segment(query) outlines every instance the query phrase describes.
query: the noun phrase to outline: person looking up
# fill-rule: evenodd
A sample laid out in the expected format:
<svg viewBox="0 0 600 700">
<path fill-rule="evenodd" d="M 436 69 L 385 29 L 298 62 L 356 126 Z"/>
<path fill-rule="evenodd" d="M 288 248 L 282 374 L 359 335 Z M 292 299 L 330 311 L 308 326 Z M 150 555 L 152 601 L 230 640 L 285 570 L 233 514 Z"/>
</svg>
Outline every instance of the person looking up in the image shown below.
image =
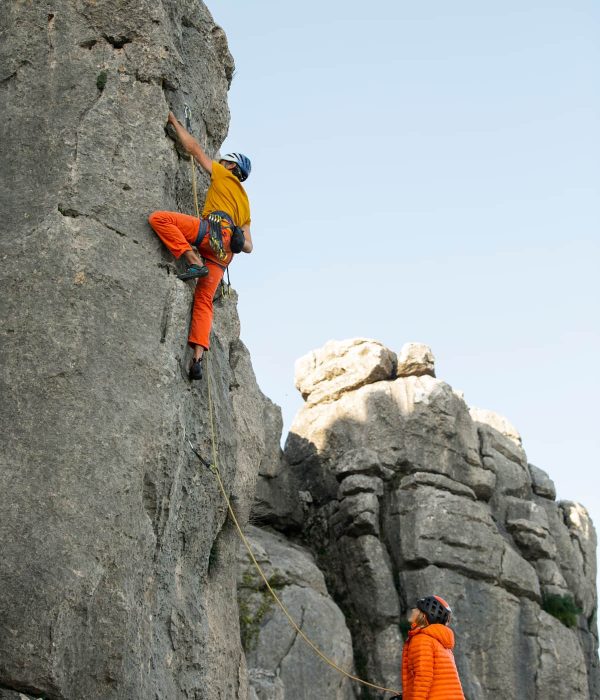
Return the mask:
<svg viewBox="0 0 600 700">
<path fill-rule="evenodd" d="M 402 700 L 465 700 L 453 654 L 454 642 L 454 632 L 448 627 L 452 612 L 447 602 L 437 595 L 417 599 L 416 607 L 411 610 L 408 618 L 411 625 L 402 653 Z"/>
<path fill-rule="evenodd" d="M 189 373 L 190 380 L 202 379 L 202 358 L 205 350 L 209 350 L 213 311 L 213 298 L 224 273 L 234 254 L 239 252 L 252 253 L 253 245 L 250 229 L 250 207 L 248 197 L 241 183 L 246 180 L 251 170 L 251 163 L 248 157 L 240 153 L 228 153 L 217 162 L 208 157 L 198 142 L 178 121 L 173 113 L 169 112 L 168 123 L 172 125 L 182 146 L 211 177 L 201 218 L 170 211 L 155 211 L 148 218 L 150 225 L 176 259 L 183 256 L 188 265 L 186 271 L 178 276 L 182 280 L 197 279 L 188 342 L 193 349 L 193 358 Z"/>
</svg>

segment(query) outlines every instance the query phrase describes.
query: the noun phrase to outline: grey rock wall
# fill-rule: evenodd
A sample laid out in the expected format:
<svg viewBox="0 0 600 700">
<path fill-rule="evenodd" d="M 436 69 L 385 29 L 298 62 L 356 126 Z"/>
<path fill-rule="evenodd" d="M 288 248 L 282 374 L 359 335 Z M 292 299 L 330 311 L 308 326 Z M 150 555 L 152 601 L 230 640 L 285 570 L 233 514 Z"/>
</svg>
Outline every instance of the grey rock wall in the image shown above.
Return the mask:
<svg viewBox="0 0 600 700">
<path fill-rule="evenodd" d="M 582 505 L 555 501 L 556 493 L 548 474 L 528 463 L 518 432 L 509 422 L 491 411 L 469 408 L 461 395 L 435 376 L 432 353 L 425 345 L 407 344 L 398 356 L 374 341 L 355 339 L 327 344 L 297 362 L 296 384 L 307 401 L 295 419 L 287 439 L 284 457 L 266 483 L 263 476 L 259 488 L 262 522 L 281 529 L 311 549 L 325 577 L 329 591 L 345 615 L 352 636 L 356 673 L 372 682 L 398 688 L 402 640 L 400 626 L 418 596 L 437 593 L 449 600 L 454 610 L 453 626 L 457 636 L 456 660 L 468 700 L 546 700 L 552 697 L 599 698 L 595 530 Z M 580 611 L 572 628 L 547 612 L 549 595 L 571 599 Z M 360 697 L 384 697 L 365 689 Z"/>
<path fill-rule="evenodd" d="M 242 547 L 239 552 L 238 589 L 242 635 L 249 670 L 250 690 L 249 700 L 312 700 L 316 698 L 327 698 L 333 700 L 355 700 L 354 690 L 350 681 L 326 664 L 305 642 L 291 625 L 270 594 L 262 578 L 251 561 L 246 549 Z M 316 566 L 310 553 L 297 545 L 292 545 L 281 535 L 251 526 L 247 533 L 249 544 L 270 585 L 304 634 L 336 664 L 351 673 L 353 669 L 352 640 L 343 615 L 328 593 L 322 573 Z"/>
<path fill-rule="evenodd" d="M 193 212 L 189 166 L 165 134 L 166 112 L 191 106 L 194 130 L 210 155 L 217 151 L 229 128 L 226 95 L 234 69 L 224 33 L 198 0 L 41 0 L 3 3 L 0 27 L 0 202 L 3 214 L 0 232 L 0 420 L 5 433 L 0 462 L 0 698 L 92 699 L 191 698 L 198 700 L 282 700 L 290 698 L 374 696 L 322 668 L 271 609 L 261 611 L 264 595 L 242 555 L 238 582 L 238 540 L 213 477 L 186 448 L 186 436 L 211 455 L 206 382 L 191 387 L 185 376 L 189 357 L 185 341 L 193 287 L 177 281 L 175 264 L 145 222 L 156 208 Z M 297 384 L 307 403 L 296 419 L 283 456 L 279 447 L 280 412 L 258 389 L 240 332 L 234 299 L 217 302 L 209 373 L 213 381 L 221 472 L 242 524 L 246 521 L 256 484 L 255 518 L 310 546 L 323 575 L 305 552 L 281 538 L 255 530 L 252 537 L 291 610 L 326 653 L 372 682 L 397 687 L 401 647 L 400 623 L 416 596 L 436 589 L 454 605 L 458 664 L 469 700 L 489 698 L 599 697 L 595 533 L 583 506 L 557 501 L 553 483 L 543 471 L 527 463 L 517 430 L 491 412 L 470 410 L 459 395 L 435 376 L 433 355 L 426 346 L 411 344 L 398 354 L 365 338 L 329 345 L 299 361 Z M 542 609 L 547 595 L 571 596 L 582 611 L 570 629 Z M 241 650 L 236 585 L 245 611 L 261 621 L 255 647 Z M 200 198 L 208 182 L 199 172 Z"/>
<path fill-rule="evenodd" d="M 193 286 L 176 280 L 174 263 L 147 224 L 147 215 L 156 208 L 192 212 L 189 163 L 180 159 L 164 128 L 170 105 L 181 115 L 184 102 L 191 105 L 195 132 L 212 155 L 226 136 L 229 118 L 226 97 L 233 66 L 224 35 L 198 0 L 47 1 L 2 3 L 0 50 L 0 202 L 2 210 L 0 291 L 1 323 L 0 419 L 5 437 L 0 458 L 0 692 L 57 698 L 190 698 L 212 700 L 246 697 L 245 660 L 240 645 L 235 590 L 237 541 L 212 475 L 198 465 L 183 439 L 188 435 L 208 455 L 210 445 L 206 382 L 191 387 L 185 376 L 189 355 L 185 345 Z M 234 299 L 217 303 L 213 347 L 210 356 L 223 479 L 244 523 L 261 458 L 279 448 L 270 444 L 263 417 L 274 409 L 257 387 L 247 351 L 241 342 Z M 201 197 L 207 181 L 200 176 Z"/>
</svg>

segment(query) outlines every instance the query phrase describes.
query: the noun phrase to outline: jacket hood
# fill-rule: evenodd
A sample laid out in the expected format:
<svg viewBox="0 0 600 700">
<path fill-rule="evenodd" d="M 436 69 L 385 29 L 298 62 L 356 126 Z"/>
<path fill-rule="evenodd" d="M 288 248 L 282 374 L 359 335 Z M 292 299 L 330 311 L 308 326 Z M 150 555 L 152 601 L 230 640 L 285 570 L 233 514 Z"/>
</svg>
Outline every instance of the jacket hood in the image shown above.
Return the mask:
<svg viewBox="0 0 600 700">
<path fill-rule="evenodd" d="M 440 624 L 431 624 L 424 628 L 415 627 L 409 631 L 409 637 L 412 637 L 418 634 L 424 634 L 433 638 L 445 647 L 451 650 L 453 649 L 455 644 L 454 633 L 448 626 Z"/>
</svg>

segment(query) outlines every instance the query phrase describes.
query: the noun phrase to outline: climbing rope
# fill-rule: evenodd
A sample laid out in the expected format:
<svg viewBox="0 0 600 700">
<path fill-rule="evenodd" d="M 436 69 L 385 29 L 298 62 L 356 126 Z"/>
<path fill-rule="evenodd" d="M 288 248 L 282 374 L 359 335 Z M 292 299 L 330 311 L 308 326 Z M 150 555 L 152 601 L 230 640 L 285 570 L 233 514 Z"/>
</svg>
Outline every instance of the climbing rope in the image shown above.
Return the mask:
<svg viewBox="0 0 600 700">
<path fill-rule="evenodd" d="M 207 360 L 207 379 L 209 414 L 211 437 L 212 464 L 205 461 L 194 447 L 192 443 L 188 440 L 189 445 L 204 466 L 210 469 L 215 476 L 220 490 L 227 505 L 228 511 L 239 535 L 253 563 L 271 596 L 282 611 L 294 630 L 319 658 L 332 668 L 352 681 L 377 690 L 398 695 L 400 691 L 372 683 L 348 672 L 323 653 L 302 630 L 293 618 L 286 607 L 270 584 L 266 575 L 255 557 L 253 550 L 239 523 L 223 483 L 218 466 L 218 456 L 217 441 L 211 383 L 210 360 Z"/>
<path fill-rule="evenodd" d="M 210 360 L 210 353 L 206 351 L 207 359 L 207 365 L 206 369 L 211 437 L 212 464 L 206 462 L 188 438 L 189 445 L 200 461 L 205 467 L 209 468 L 214 475 L 227 506 L 228 511 L 239 535 L 253 563 L 271 596 L 282 611 L 295 631 L 320 659 L 332 668 L 349 679 L 365 686 L 388 693 L 398 695 L 400 691 L 377 685 L 353 675 L 341 667 L 323 653 L 302 630 L 293 618 L 277 594 L 273 589 L 255 556 L 251 546 L 239 523 L 223 483 L 218 466 L 218 458 L 217 439 L 211 383 Z M 194 206 L 197 218 L 200 218 L 196 181 L 196 172 L 194 158 L 190 156 L 191 176 Z M 185 109 L 186 128 L 191 132 L 191 111 L 186 104 Z M 222 282 L 222 292 L 224 296 L 224 286 Z"/>
<path fill-rule="evenodd" d="M 196 181 L 196 170 L 193 156 L 190 156 L 191 174 L 193 197 L 195 211 L 196 217 L 200 219 L 200 214 L 198 200 Z"/>
<path fill-rule="evenodd" d="M 198 201 L 196 179 L 196 172 L 194 158 L 190 153 L 191 178 L 193 198 L 196 217 L 200 219 L 200 214 Z M 186 103 L 184 106 L 184 118 L 187 131 L 192 135 L 191 113 L 191 109 Z"/>
</svg>

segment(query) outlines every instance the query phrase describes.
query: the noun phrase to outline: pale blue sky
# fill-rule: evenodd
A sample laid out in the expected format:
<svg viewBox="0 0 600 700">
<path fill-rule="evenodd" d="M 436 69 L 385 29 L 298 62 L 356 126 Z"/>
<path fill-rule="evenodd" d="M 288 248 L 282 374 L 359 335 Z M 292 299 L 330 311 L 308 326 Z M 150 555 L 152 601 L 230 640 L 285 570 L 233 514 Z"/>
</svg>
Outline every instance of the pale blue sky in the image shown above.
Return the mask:
<svg viewBox="0 0 600 700">
<path fill-rule="evenodd" d="M 286 432 L 301 401 L 293 385 L 294 361 L 331 338 L 373 337 L 398 352 L 406 341 L 427 342 L 436 354 L 438 376 L 464 392 L 467 403 L 503 413 L 520 430 L 530 461 L 548 471 L 557 484 L 559 497 L 582 501 L 600 527 L 599 446 L 600 334 L 598 330 L 600 189 L 599 115 L 600 6 L 580 0 L 549 2 L 506 0 L 502 3 L 386 0 L 285 3 L 268 0 L 209 0 L 209 9 L 226 31 L 237 68 L 230 93 L 231 129 L 223 150 L 239 150 L 251 156 L 254 170 L 247 184 L 253 210 L 254 254 L 237 258 L 230 272 L 238 294 L 243 333 L 262 390 L 283 408 Z"/>
</svg>

